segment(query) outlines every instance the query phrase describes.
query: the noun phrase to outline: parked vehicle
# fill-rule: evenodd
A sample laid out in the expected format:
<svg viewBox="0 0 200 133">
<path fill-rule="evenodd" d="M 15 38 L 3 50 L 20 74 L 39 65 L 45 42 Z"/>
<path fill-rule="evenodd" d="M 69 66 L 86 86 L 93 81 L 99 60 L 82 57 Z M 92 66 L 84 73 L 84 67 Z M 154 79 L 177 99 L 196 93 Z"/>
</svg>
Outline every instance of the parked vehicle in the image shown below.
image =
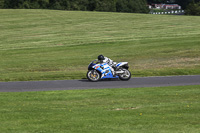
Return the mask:
<svg viewBox="0 0 200 133">
<path fill-rule="evenodd" d="M 114 66 L 113 67 L 114 71 L 114 75 L 111 70 L 111 66 L 110 66 L 106 63 L 99 63 L 98 60 L 95 60 L 93 61 L 89 64 L 88 69 L 87 76 L 88 80 L 95 82 L 101 80 L 99 79 L 114 78 L 120 78 L 118 79 L 126 81 L 129 80 L 131 77 L 131 73 L 128 69 L 128 67 L 129 69 L 128 62 L 120 62 Z"/>
</svg>

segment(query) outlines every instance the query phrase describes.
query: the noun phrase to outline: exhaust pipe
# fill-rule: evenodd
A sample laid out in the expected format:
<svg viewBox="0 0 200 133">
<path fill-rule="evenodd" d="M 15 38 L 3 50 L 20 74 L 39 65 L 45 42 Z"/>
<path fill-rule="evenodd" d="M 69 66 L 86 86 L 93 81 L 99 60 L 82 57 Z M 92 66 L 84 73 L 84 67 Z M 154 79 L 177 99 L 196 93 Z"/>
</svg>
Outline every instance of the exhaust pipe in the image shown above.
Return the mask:
<svg viewBox="0 0 200 133">
<path fill-rule="evenodd" d="M 116 74 L 123 74 L 125 72 L 123 71 L 116 71 Z"/>
</svg>

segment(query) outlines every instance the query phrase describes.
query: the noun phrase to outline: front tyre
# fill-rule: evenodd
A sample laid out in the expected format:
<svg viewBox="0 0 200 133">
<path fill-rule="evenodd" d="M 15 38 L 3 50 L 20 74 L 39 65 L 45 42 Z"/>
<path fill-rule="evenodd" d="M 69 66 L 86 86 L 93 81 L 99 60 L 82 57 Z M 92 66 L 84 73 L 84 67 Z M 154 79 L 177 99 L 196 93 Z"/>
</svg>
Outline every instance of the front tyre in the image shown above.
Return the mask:
<svg viewBox="0 0 200 133">
<path fill-rule="evenodd" d="M 131 77 L 131 72 L 127 69 L 123 69 L 124 73 L 119 75 L 119 79 L 125 81 L 129 80 Z"/>
<path fill-rule="evenodd" d="M 100 74 L 95 70 L 90 70 L 87 72 L 87 76 L 88 80 L 92 81 L 93 82 L 98 82 L 96 81 L 100 80 Z"/>
</svg>

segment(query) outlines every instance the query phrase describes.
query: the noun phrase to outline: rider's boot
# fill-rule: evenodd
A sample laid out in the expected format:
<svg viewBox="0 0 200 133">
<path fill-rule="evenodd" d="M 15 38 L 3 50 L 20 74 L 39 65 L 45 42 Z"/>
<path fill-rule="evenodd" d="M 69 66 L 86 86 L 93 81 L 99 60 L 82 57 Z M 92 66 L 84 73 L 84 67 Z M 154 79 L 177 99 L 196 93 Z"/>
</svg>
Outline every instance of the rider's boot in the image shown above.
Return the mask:
<svg viewBox="0 0 200 133">
<path fill-rule="evenodd" d="M 112 70 L 111 68 L 111 70 L 113 77 L 116 77 L 116 73 L 113 68 Z"/>
<path fill-rule="evenodd" d="M 116 78 L 116 72 L 114 70 L 112 73 L 114 78 L 115 76 Z"/>
</svg>

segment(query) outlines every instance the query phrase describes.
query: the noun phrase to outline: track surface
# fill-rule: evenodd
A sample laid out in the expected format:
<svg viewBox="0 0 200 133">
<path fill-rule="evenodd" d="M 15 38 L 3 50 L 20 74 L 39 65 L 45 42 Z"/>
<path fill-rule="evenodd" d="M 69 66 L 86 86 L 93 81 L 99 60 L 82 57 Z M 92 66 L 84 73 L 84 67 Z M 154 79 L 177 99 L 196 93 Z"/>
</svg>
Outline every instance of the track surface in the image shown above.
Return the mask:
<svg viewBox="0 0 200 133">
<path fill-rule="evenodd" d="M 128 81 L 113 80 L 109 80 L 96 82 L 91 82 L 87 80 L 66 80 L 46 81 L 35 81 L 15 82 L 0 82 L 0 92 L 15 92 L 36 91 L 41 91 L 58 90 L 62 90 L 83 89 L 92 89 L 113 88 L 128 88 L 149 87 L 170 86 L 174 86 L 195 85 L 200 85 L 200 75 L 195 75 L 191 76 L 177 76 L 157 77 L 143 77 L 133 78 Z"/>
</svg>

